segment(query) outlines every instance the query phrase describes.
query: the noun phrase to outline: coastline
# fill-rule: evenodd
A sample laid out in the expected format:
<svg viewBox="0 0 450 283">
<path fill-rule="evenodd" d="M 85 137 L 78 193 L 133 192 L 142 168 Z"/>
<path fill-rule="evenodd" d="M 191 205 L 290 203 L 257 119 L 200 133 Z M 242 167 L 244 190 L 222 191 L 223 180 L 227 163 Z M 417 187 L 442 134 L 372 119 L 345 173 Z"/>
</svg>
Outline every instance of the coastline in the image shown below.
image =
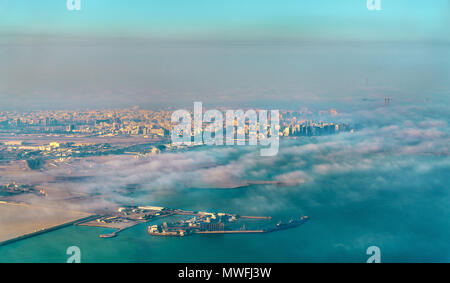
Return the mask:
<svg viewBox="0 0 450 283">
<path fill-rule="evenodd" d="M 52 231 L 92 219 L 96 215 L 89 213 L 77 211 L 67 210 L 55 207 L 44 207 L 22 203 L 12 203 L 2 201 L 0 204 L 0 246 L 4 245 Z"/>
<path fill-rule="evenodd" d="M 97 217 L 97 215 L 90 215 L 90 216 L 79 219 L 58 225 L 47 228 L 44 228 L 41 230 L 26 234 L 20 236 L 15 238 L 10 239 L 3 241 L 0 242 L 0 246 L 2 246 L 16 242 L 22 240 L 36 236 L 49 232 L 61 229 L 70 226 L 74 225 L 80 222 L 88 221 L 93 218 Z"/>
</svg>

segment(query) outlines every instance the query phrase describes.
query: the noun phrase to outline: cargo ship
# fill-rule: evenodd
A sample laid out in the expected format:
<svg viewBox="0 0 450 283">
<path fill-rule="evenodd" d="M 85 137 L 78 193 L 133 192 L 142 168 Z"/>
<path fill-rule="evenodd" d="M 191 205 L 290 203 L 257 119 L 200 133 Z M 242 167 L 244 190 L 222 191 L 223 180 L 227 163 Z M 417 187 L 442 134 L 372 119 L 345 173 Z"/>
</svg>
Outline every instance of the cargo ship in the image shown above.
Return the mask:
<svg viewBox="0 0 450 283">
<path fill-rule="evenodd" d="M 303 216 L 296 220 L 292 219 L 287 223 L 283 223 L 280 221 L 275 227 L 269 228 L 264 229 L 265 232 L 272 232 L 296 227 L 304 223 L 309 220 L 309 217 L 307 216 Z"/>
</svg>

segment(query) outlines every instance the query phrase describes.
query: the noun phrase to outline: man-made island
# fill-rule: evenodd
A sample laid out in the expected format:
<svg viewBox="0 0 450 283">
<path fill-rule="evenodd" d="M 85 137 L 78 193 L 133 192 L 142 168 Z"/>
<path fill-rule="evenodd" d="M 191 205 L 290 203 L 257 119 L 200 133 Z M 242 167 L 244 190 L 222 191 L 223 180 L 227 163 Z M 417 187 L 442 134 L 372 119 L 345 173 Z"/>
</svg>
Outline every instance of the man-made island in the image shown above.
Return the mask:
<svg viewBox="0 0 450 283">
<path fill-rule="evenodd" d="M 166 236 L 182 236 L 194 234 L 226 234 L 249 233 L 266 233 L 296 227 L 306 222 L 309 218 L 304 216 L 286 223 L 279 222 L 278 224 L 272 227 L 267 227 L 255 229 L 246 229 L 245 224 L 238 229 L 233 229 L 233 224 L 241 220 L 247 219 L 262 220 L 272 220 L 271 216 L 242 216 L 234 214 L 219 212 L 218 213 L 198 211 L 192 211 L 153 206 L 139 206 L 137 207 L 129 206 L 127 207 L 120 207 L 115 214 L 99 216 L 98 218 L 92 219 L 78 223 L 75 225 L 109 228 L 113 228 L 117 230 L 108 234 L 104 234 L 98 235 L 102 238 L 108 238 L 115 237 L 120 232 L 135 225 L 170 216 L 178 215 L 193 216 L 190 219 L 177 221 L 171 223 L 165 222 L 159 225 L 149 225 L 148 230 L 149 235 Z"/>
</svg>

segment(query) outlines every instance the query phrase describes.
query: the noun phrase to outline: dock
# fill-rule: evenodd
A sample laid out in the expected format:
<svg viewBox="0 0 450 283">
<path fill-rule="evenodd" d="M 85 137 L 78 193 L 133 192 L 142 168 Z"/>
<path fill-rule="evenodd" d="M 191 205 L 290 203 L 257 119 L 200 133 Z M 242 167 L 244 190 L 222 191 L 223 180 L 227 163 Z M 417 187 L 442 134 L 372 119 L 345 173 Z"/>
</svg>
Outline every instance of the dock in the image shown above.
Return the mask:
<svg viewBox="0 0 450 283">
<path fill-rule="evenodd" d="M 242 234 L 259 233 L 264 233 L 268 231 L 262 230 L 228 230 L 230 231 L 224 230 L 226 231 L 200 231 L 193 233 L 196 234 Z"/>
<path fill-rule="evenodd" d="M 270 216 L 239 216 L 239 218 L 244 219 L 253 219 L 266 220 L 270 220 L 273 218 Z"/>
</svg>

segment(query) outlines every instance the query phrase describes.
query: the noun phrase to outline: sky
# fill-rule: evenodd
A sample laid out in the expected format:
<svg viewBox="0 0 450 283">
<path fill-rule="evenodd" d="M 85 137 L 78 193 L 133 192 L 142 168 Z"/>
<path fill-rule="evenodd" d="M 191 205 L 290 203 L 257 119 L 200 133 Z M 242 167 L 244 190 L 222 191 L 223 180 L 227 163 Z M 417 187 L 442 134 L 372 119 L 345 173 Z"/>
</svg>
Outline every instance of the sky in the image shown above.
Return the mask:
<svg viewBox="0 0 450 283">
<path fill-rule="evenodd" d="M 81 0 L 81 11 L 67 11 L 65 0 L 43 0 L 37 1 L 15 0 L 1 0 L 0 4 L 1 22 L 1 31 L 7 33 L 44 33 L 72 35 L 140 35 L 172 40 L 189 39 L 195 38 L 205 40 L 261 39 L 310 40 L 318 39 L 377 40 L 433 40 L 448 41 L 449 2 L 445 0 L 427 1 L 395 0 L 381 1 L 381 11 L 371 11 L 367 9 L 365 0 L 357 0 L 335 1 L 331 0 L 303 1 L 239 0 L 217 1 L 193 0 L 189 1 L 177 0 L 122 1 L 114 0 Z"/>
<path fill-rule="evenodd" d="M 270 1 L 266 0 L 226 1 L 175 0 L 155 1 L 81 0 L 81 11 L 69 11 L 64 0 L 33 1 L 17 0 L 0 0 L 0 109 L 19 109 L 111 107 L 141 105 L 145 107 L 174 106 L 191 106 L 193 101 L 202 101 L 211 105 L 223 106 L 234 105 L 287 107 L 295 100 L 295 108 L 310 103 L 333 103 L 376 96 L 397 96 L 403 99 L 413 96 L 419 98 L 448 94 L 450 5 L 448 1 L 406 1 L 399 0 L 381 1 L 381 10 L 368 10 L 364 0 L 333 1 Z"/>
</svg>

